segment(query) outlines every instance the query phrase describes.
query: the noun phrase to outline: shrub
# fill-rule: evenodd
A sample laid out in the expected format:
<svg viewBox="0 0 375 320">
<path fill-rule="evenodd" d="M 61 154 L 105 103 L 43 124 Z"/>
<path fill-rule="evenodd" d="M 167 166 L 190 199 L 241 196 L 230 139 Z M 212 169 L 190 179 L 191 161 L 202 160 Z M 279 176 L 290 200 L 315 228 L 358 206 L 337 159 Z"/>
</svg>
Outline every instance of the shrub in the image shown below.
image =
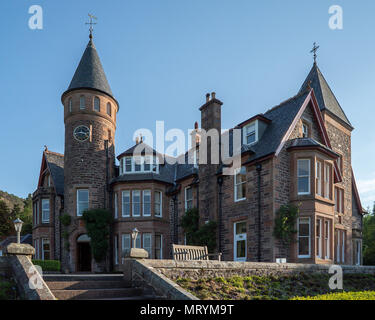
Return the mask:
<svg viewBox="0 0 375 320">
<path fill-rule="evenodd" d="M 65 214 L 61 216 L 60 215 L 60 220 L 63 226 L 64 225 L 66 227 L 68 227 L 71 223 L 71 216 L 69 214 Z"/>
<path fill-rule="evenodd" d="M 2 279 L 0 276 L 0 300 L 12 300 L 16 299 L 17 294 L 16 293 L 16 287 L 15 283 L 9 280 L 5 279 Z"/>
<path fill-rule="evenodd" d="M 32 260 L 33 264 L 41 267 L 43 271 L 60 271 L 61 265 L 60 266 L 60 261 L 56 260 Z"/>
</svg>

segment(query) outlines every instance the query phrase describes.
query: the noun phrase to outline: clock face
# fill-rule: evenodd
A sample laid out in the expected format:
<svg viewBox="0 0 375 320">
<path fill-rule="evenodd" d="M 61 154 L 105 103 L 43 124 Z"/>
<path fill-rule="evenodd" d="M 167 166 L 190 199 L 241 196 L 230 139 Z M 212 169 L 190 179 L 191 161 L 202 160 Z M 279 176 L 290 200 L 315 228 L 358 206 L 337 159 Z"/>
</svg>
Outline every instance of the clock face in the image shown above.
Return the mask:
<svg viewBox="0 0 375 320">
<path fill-rule="evenodd" d="M 81 142 L 85 141 L 89 138 L 90 134 L 90 129 L 85 126 L 81 125 L 81 126 L 76 127 L 73 134 L 75 139 Z"/>
</svg>

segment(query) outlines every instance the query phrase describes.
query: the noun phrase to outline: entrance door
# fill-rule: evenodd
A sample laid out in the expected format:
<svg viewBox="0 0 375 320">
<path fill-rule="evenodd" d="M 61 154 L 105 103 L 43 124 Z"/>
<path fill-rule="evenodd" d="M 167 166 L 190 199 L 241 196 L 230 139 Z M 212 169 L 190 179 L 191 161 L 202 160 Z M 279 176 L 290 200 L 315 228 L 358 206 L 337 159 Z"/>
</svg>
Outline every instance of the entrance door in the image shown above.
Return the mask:
<svg viewBox="0 0 375 320">
<path fill-rule="evenodd" d="M 80 272 L 91 272 L 91 262 L 92 258 L 91 254 L 90 239 L 87 235 L 81 235 L 77 240 L 77 271 Z"/>
<path fill-rule="evenodd" d="M 246 261 L 247 255 L 247 241 L 246 228 L 246 222 L 238 222 L 234 224 L 234 261 Z"/>
</svg>

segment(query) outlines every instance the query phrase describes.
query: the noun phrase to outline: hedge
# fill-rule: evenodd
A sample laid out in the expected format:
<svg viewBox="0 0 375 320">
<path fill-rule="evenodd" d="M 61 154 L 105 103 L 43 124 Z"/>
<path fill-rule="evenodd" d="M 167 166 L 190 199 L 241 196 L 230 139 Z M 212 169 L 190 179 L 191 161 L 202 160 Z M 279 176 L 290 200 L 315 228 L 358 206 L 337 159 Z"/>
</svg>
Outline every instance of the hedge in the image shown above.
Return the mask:
<svg viewBox="0 0 375 320">
<path fill-rule="evenodd" d="M 42 271 L 60 271 L 61 266 L 60 265 L 60 261 L 56 260 L 32 260 L 33 264 L 36 265 L 40 266 L 42 269 Z"/>
<path fill-rule="evenodd" d="M 359 292 L 348 292 L 330 293 L 321 295 L 304 297 L 295 297 L 290 300 L 375 300 L 375 291 L 361 291 Z"/>
</svg>

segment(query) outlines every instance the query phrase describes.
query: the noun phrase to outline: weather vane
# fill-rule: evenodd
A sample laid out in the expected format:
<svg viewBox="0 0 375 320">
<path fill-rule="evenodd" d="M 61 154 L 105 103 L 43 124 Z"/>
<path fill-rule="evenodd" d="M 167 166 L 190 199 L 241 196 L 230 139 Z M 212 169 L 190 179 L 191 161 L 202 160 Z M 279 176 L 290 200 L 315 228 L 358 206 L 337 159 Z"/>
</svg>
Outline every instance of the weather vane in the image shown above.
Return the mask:
<svg viewBox="0 0 375 320">
<path fill-rule="evenodd" d="M 90 30 L 90 34 L 89 36 L 91 40 L 92 38 L 93 29 L 93 25 L 98 24 L 95 22 L 93 22 L 93 19 L 97 20 L 97 17 L 93 16 L 95 15 L 89 14 L 88 15 L 90 19 L 90 22 L 85 23 L 86 25 L 90 25 L 89 32 Z"/>
<path fill-rule="evenodd" d="M 320 46 L 317 46 L 316 42 L 313 43 L 313 48 L 310 52 L 310 53 L 314 53 L 314 63 L 316 63 L 317 54 L 316 53 Z"/>
</svg>

